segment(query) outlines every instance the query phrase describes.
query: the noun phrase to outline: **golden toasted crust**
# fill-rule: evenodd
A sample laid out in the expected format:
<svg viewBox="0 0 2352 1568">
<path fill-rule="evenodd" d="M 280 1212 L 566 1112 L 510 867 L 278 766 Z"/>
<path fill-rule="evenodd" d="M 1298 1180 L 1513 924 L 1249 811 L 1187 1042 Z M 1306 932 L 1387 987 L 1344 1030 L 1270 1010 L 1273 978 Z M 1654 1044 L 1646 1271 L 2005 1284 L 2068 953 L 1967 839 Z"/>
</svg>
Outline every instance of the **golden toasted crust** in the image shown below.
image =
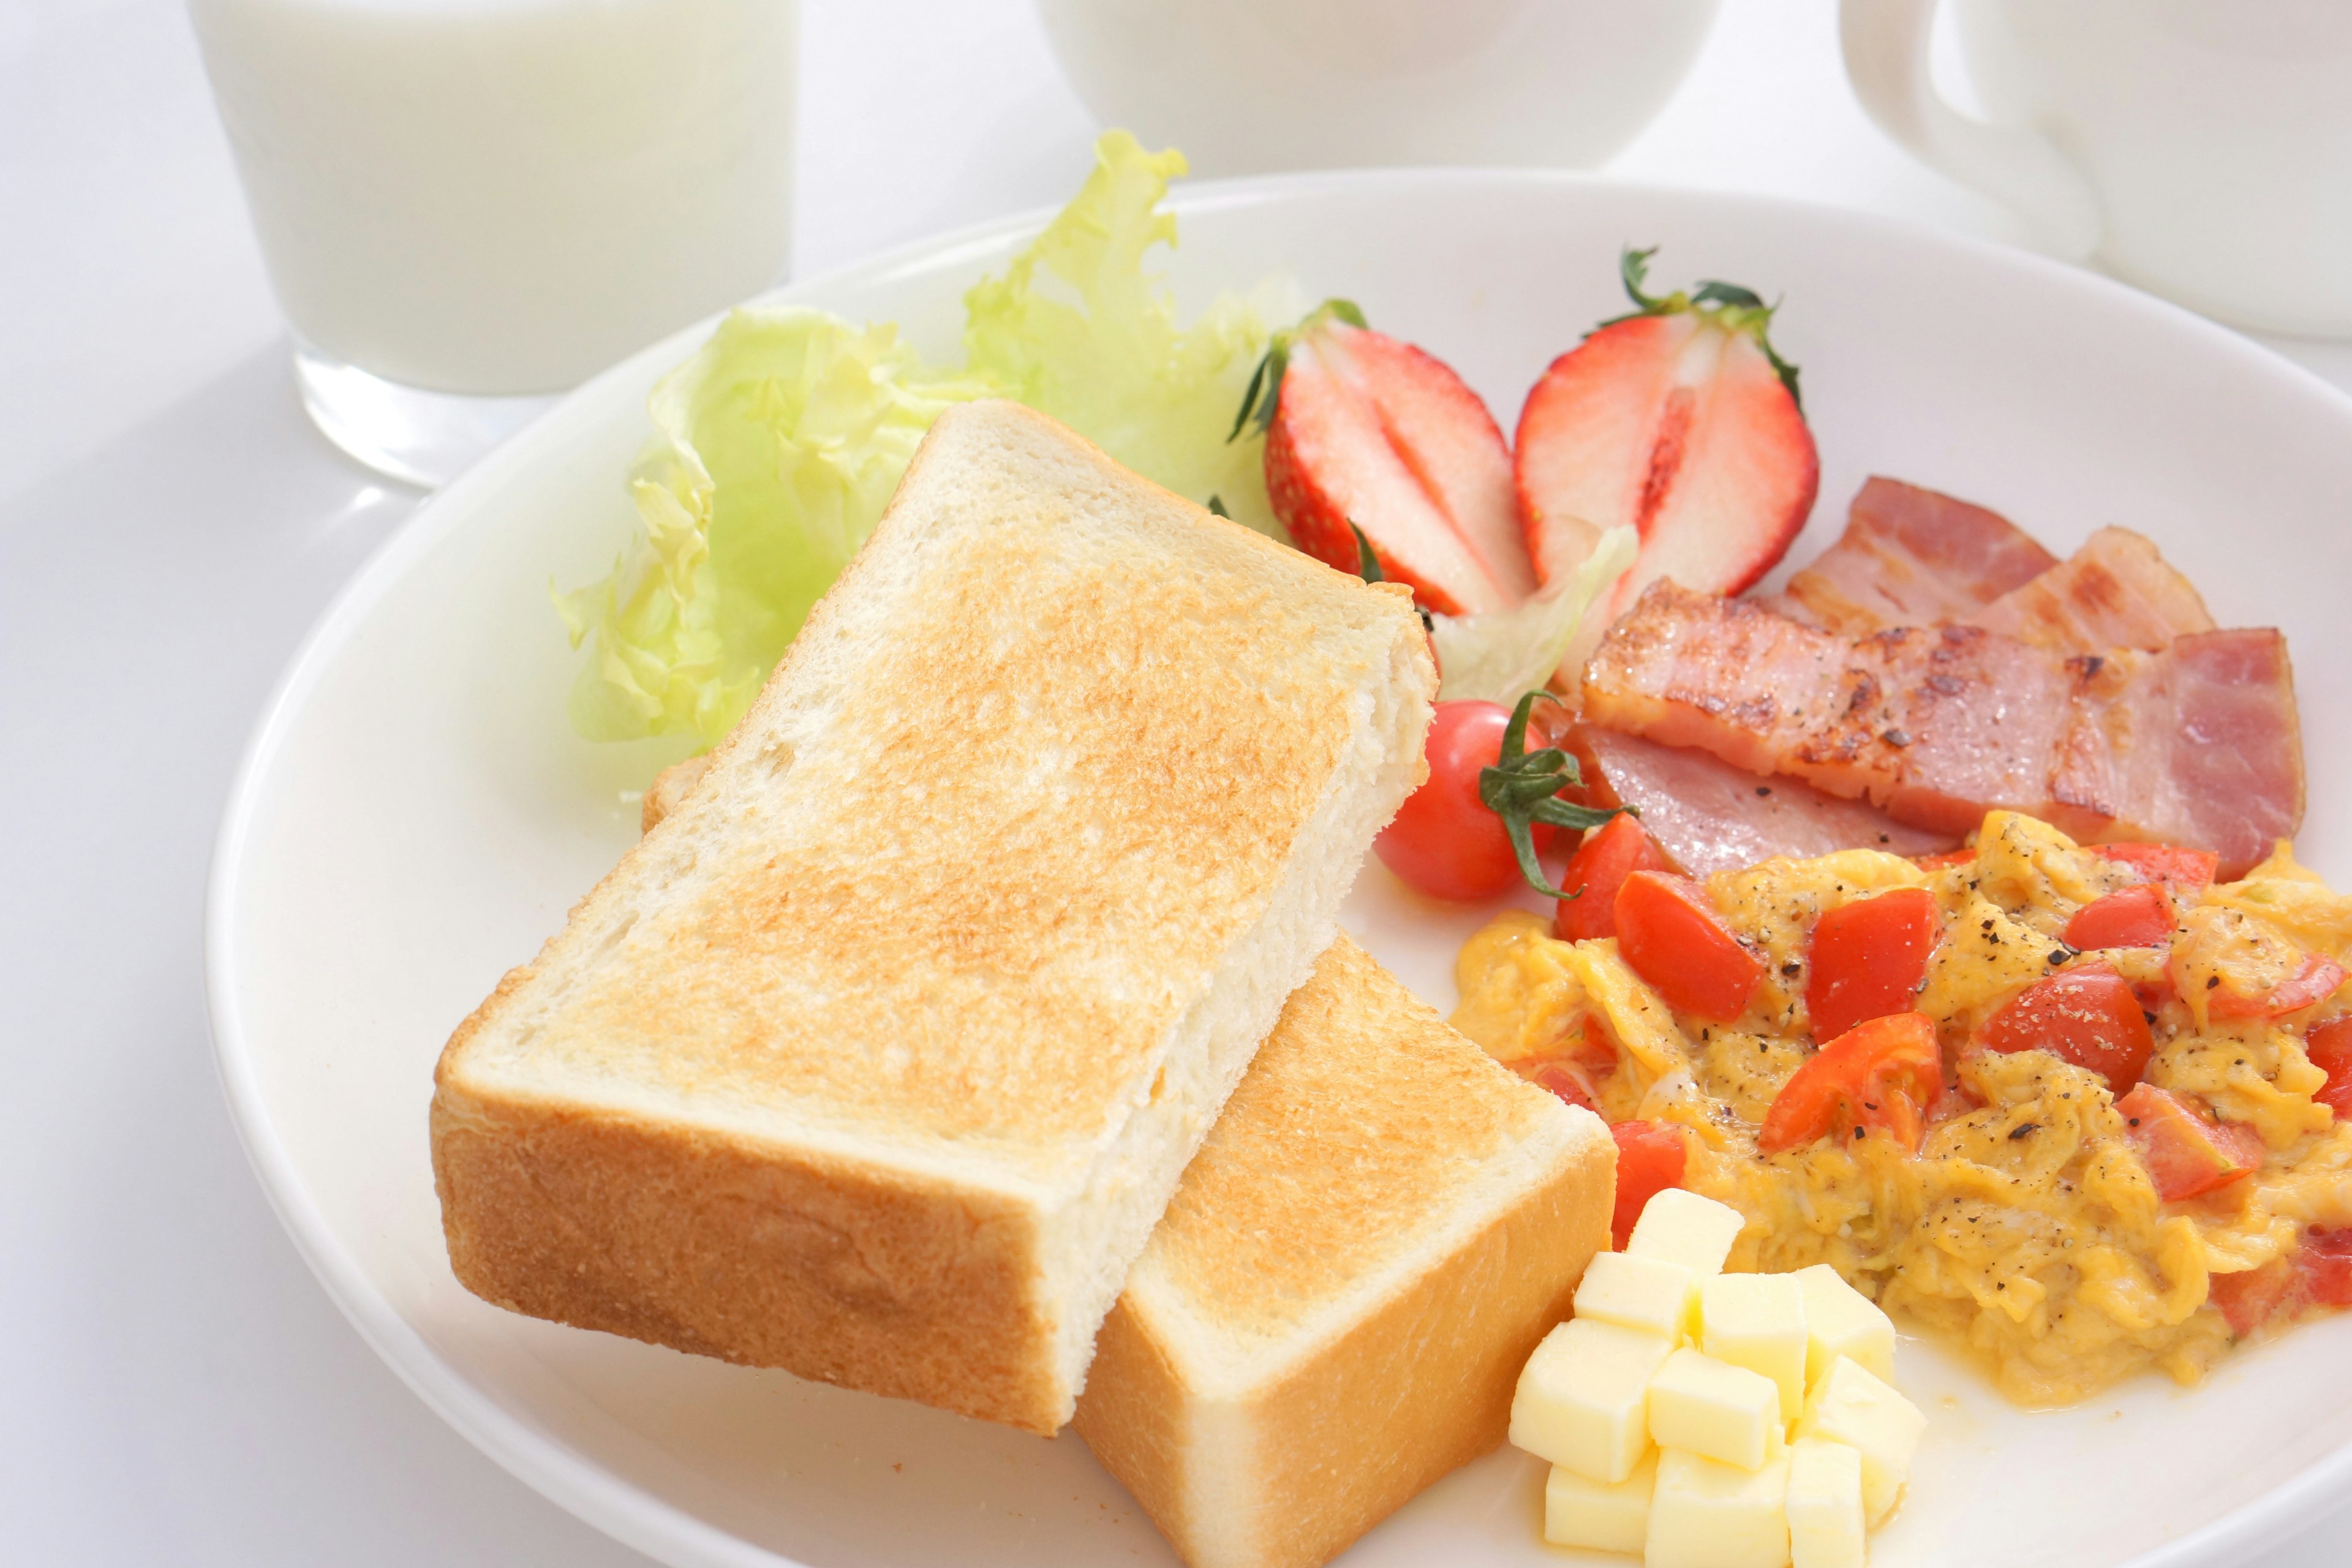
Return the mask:
<svg viewBox="0 0 2352 1568">
<path fill-rule="evenodd" d="M 649 833 L 666 817 L 674 813 L 708 770 L 710 754 L 705 753 L 680 762 L 662 770 L 641 798 L 640 833 Z"/>
<path fill-rule="evenodd" d="M 1614 1148 L 1601 1124 L 1511 1076 L 1414 999 L 1343 936 L 1291 1002 L 1193 1165 L 1103 1330 L 1076 1424 L 1194 1568 L 1308 1568 L 1322 1563 L 1432 1481 L 1502 1440 L 1517 1373 L 1542 1334 L 1563 1316 L 1587 1260 L 1605 1244 L 1614 1182 Z"/>
<path fill-rule="evenodd" d="M 1405 593 L 1376 591 L 1156 489 L 1025 409 L 976 404 L 940 417 L 877 531 L 811 617 L 746 720 L 706 761 L 699 781 L 671 774 L 645 802 L 655 828 L 448 1042 L 436 1074 L 434 1153 L 453 1260 L 469 1289 L 518 1310 L 932 1403 L 1046 1432 L 1066 1418 L 1087 1337 L 1181 1168 L 1317 945 L 1354 861 L 1405 789 L 1435 678 Z"/>
</svg>

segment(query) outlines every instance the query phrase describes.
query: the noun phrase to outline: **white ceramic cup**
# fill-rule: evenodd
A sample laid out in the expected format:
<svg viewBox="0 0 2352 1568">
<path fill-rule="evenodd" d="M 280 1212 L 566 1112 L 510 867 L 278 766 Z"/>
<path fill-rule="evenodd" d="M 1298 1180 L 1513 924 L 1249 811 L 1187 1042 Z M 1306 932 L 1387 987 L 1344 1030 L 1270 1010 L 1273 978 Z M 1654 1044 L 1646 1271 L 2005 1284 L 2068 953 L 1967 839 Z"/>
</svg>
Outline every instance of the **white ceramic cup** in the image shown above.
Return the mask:
<svg viewBox="0 0 2352 1568">
<path fill-rule="evenodd" d="M 1150 144 L 1180 147 L 1199 174 L 1223 174 L 1297 168 L 1438 163 L 1591 167 L 1616 153 L 1656 113 L 1690 68 L 1720 0 L 1037 0 L 1052 45 L 1080 98 L 1103 122 L 1127 127 Z"/>
<path fill-rule="evenodd" d="M 2352 336 L 2352 0 L 1950 0 L 1965 66 L 1991 121 L 1965 116 L 1938 95 L 1930 73 L 1930 31 L 1939 0 L 1842 0 L 1845 65 L 1863 105 L 1882 128 L 1926 163 L 2036 220 L 2054 248 L 2213 316 L 2250 328 L 2334 337 Z"/>
</svg>

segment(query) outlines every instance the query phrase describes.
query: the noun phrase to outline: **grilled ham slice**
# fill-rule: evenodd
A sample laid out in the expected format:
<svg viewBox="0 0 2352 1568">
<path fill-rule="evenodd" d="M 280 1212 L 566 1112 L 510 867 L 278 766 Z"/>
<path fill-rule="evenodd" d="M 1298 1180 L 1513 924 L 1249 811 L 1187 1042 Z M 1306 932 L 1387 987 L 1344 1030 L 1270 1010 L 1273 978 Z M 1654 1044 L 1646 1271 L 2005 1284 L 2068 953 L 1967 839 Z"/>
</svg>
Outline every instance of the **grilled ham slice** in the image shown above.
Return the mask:
<svg viewBox="0 0 2352 1568">
<path fill-rule="evenodd" d="M 1866 847 L 1908 857 L 1937 853 L 1956 847 L 1960 836 L 1934 833 L 1896 821 L 1864 801 L 1836 798 L 1792 777 L 1760 779 L 1703 751 L 1668 746 L 1636 736 L 1581 723 L 1571 731 L 1567 745 L 1579 757 L 1591 804 L 1635 807 L 1643 828 L 1682 872 L 1697 878 L 1749 866 L 1776 856 L 1806 858 L 1843 849 Z"/>
<path fill-rule="evenodd" d="M 2216 626 L 2193 585 L 2165 561 L 2153 542 L 2130 530 L 2110 527 L 2098 530 L 2067 560 L 2007 593 L 1979 611 L 1960 618 L 2065 656 L 2101 652 L 2113 648 L 2162 649 L 2178 637 L 2214 630 Z"/>
<path fill-rule="evenodd" d="M 1805 626 L 1759 605 L 1700 595 L 1661 581 L 1608 634 L 1583 675 L 1583 714 L 1594 724 L 1706 752 L 1754 774 L 1790 773 L 1839 798 L 1868 801 L 1898 821 L 1940 834 L 1964 835 L 1993 806 L 2028 811 L 2090 841 L 2147 837 L 2210 848 L 2221 856 L 2225 875 L 2243 870 L 2299 824 L 2304 799 L 2299 733 L 2284 639 L 2274 631 L 2206 632 L 2180 638 L 2160 654 L 2126 649 L 2071 658 L 1977 626 L 1898 626 L 1853 638 Z"/>
<path fill-rule="evenodd" d="M 1788 583 L 1787 596 L 1798 615 L 1832 631 L 1857 637 L 1889 626 L 1969 619 L 1996 600 L 2058 564 L 2056 557 L 2000 514 L 1945 495 L 1880 476 L 1867 481 L 1850 506 L 1848 526 L 1837 542 Z"/>
</svg>

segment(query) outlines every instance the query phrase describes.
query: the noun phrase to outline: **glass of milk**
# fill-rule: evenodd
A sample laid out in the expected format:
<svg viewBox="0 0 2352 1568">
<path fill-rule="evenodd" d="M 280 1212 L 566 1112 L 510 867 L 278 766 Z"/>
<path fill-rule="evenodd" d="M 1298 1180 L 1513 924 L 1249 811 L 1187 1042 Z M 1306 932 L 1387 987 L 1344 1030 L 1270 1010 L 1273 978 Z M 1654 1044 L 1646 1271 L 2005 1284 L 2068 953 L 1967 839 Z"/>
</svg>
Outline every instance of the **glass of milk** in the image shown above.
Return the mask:
<svg viewBox="0 0 2352 1568">
<path fill-rule="evenodd" d="M 429 486 L 442 482 L 559 393 L 629 352 L 774 282 L 787 264 L 791 234 L 796 0 L 190 0 L 191 12 L 278 298 L 292 327 L 298 378 L 308 411 L 329 437 L 373 468 Z"/>
</svg>

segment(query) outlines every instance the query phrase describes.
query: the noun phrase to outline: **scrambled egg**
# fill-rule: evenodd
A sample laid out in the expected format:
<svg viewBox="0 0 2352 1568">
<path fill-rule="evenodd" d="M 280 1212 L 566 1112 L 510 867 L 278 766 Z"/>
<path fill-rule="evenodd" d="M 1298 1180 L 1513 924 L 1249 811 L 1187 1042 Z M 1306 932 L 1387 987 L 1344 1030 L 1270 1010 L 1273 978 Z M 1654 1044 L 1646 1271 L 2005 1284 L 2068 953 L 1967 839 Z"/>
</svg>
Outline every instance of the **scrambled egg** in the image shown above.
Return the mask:
<svg viewBox="0 0 2352 1568">
<path fill-rule="evenodd" d="M 1873 850 L 1767 863 L 1711 878 L 1706 886 L 1725 922 L 1767 965 L 1745 1016 L 1727 1026 L 1676 1016 L 1620 955 L 1614 940 L 1559 942 L 1538 916 L 1507 912 L 1471 939 L 1459 955 L 1460 1028 L 1508 1065 L 1570 1064 L 1606 1119 L 1662 1118 L 1691 1130 L 1685 1186 L 1738 1207 L 1748 1218 L 1730 1267 L 1783 1272 L 1823 1261 L 1887 1309 L 1970 1350 L 2014 1400 L 2032 1405 L 2068 1404 L 2153 1364 L 2184 1384 L 2197 1380 L 2231 1343 L 2231 1328 L 2208 1295 L 2213 1277 L 2255 1269 L 2294 1252 L 2305 1228 L 2352 1226 L 2352 1130 L 2313 1096 L 2327 1080 L 2301 1046 L 2310 1026 L 2352 1009 L 2352 986 L 2284 1018 L 2210 1018 L 2206 997 L 2222 983 L 2261 995 L 2306 953 L 2344 961 L 2352 952 L 2352 903 L 2295 864 L 2286 845 L 2242 880 L 2186 895 L 2172 946 L 2101 951 L 2154 1005 L 2147 1083 L 2200 1097 L 2226 1121 L 2252 1125 L 2266 1151 L 2260 1171 L 2205 1196 L 2164 1203 L 2102 1078 L 2038 1048 L 2005 1055 L 1968 1048 L 1971 1035 L 2007 1001 L 2077 958 L 2058 938 L 2077 909 L 2138 879 L 2033 818 L 1997 812 L 1985 820 L 1973 862 L 1928 868 Z M 1934 894 L 1942 924 L 1916 1005 L 1936 1022 L 1948 1076 L 1957 1079 L 1916 1154 L 1891 1139 L 1822 1139 L 1766 1157 L 1755 1146 L 1758 1128 L 1780 1087 L 1814 1051 L 1804 999 L 1811 929 L 1823 910 L 1891 888 L 1917 886 Z"/>
</svg>

